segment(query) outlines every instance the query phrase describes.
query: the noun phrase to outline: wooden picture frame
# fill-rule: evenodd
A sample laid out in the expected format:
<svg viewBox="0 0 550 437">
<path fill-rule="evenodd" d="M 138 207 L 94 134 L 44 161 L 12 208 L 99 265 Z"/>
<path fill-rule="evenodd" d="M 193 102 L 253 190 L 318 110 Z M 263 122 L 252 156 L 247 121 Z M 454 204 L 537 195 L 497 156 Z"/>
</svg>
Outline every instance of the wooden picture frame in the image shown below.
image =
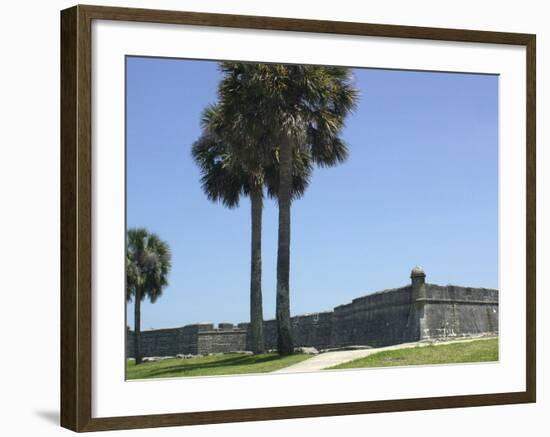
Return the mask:
<svg viewBox="0 0 550 437">
<path fill-rule="evenodd" d="M 89 6 L 75 6 L 61 12 L 61 425 L 77 432 L 153 427 L 344 415 L 536 402 L 536 254 L 535 231 L 536 221 L 535 87 L 536 35 L 527 34 L 326 21 L 265 17 Z M 407 399 L 243 409 L 118 417 L 92 418 L 92 213 L 92 149 L 92 99 L 91 80 L 92 45 L 91 28 L 93 20 L 105 20 L 304 32 L 496 44 L 522 46 L 526 48 L 526 187 L 526 265 L 526 391 L 517 392 Z"/>
</svg>

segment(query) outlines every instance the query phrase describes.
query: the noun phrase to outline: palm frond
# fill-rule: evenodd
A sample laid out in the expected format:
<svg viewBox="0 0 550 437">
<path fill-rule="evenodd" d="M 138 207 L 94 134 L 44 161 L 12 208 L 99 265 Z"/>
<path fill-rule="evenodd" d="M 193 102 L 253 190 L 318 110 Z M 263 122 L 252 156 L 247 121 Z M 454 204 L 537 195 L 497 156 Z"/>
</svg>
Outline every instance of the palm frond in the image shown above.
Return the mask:
<svg viewBox="0 0 550 437">
<path fill-rule="evenodd" d="M 126 299 L 128 301 L 136 297 L 138 290 L 141 301 L 147 296 L 153 302 L 157 300 L 161 295 L 163 290 L 168 284 L 168 278 L 171 268 L 171 252 L 168 244 L 159 238 L 157 234 L 150 233 L 144 228 L 133 228 L 128 230 L 127 235 L 126 278 Z"/>
<path fill-rule="evenodd" d="M 238 206 L 240 197 L 249 193 L 251 184 L 265 184 L 269 196 L 277 198 L 278 186 L 278 152 L 281 135 L 291 138 L 294 145 L 292 197 L 297 199 L 303 195 L 308 186 L 314 164 L 324 167 L 343 163 L 348 157 L 348 148 L 341 136 L 345 118 L 355 108 L 359 96 L 358 91 L 353 85 L 353 76 L 350 68 L 299 65 L 223 62 L 218 65 L 223 76 L 218 88 L 218 102 L 205 108 L 201 118 L 202 136 L 192 145 L 192 155 L 200 170 L 202 188 L 209 199 L 231 208 Z"/>
</svg>

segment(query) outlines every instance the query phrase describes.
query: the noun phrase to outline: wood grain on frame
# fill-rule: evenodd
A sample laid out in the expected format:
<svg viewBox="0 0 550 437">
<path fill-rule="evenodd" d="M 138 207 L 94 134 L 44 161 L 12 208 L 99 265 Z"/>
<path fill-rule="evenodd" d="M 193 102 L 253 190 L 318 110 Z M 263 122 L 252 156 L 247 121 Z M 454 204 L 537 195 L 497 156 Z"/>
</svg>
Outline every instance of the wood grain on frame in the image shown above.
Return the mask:
<svg viewBox="0 0 550 437">
<path fill-rule="evenodd" d="M 168 426 L 358 414 L 535 402 L 536 398 L 536 192 L 535 120 L 536 100 L 536 35 L 526 34 L 342 22 L 187 12 L 90 6 L 76 6 L 61 12 L 61 417 L 61 425 L 77 432 Z M 91 418 L 92 393 L 91 362 L 92 339 L 91 296 L 92 251 L 91 192 L 92 188 L 91 131 L 91 24 L 94 19 L 289 31 L 355 35 L 517 45 L 526 47 L 527 136 L 526 141 L 527 167 L 526 303 L 527 311 L 526 391 L 521 392 L 442 397 L 279 407 L 104 418 Z"/>
</svg>

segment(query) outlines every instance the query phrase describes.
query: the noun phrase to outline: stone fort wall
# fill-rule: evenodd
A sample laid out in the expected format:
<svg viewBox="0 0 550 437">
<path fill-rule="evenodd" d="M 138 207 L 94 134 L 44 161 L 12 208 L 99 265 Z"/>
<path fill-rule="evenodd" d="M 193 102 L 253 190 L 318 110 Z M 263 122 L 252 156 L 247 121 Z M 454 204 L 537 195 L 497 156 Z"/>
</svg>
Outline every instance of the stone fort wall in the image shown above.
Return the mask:
<svg viewBox="0 0 550 437">
<path fill-rule="evenodd" d="M 291 318 L 295 346 L 313 346 L 319 350 L 356 345 L 366 345 L 376 347 L 415 341 L 434 339 L 446 339 L 483 334 L 497 334 L 499 329 L 498 316 L 498 289 L 464 287 L 451 285 L 444 286 L 426 283 L 424 271 L 416 267 L 411 274 L 411 284 L 403 287 L 381 291 L 357 298 L 350 303 L 338 306 L 331 311 L 295 316 Z M 143 356 L 174 356 L 178 354 L 202 354 L 250 350 L 248 342 L 248 323 L 233 324 L 220 322 L 216 327 L 208 322 L 176 328 L 141 331 L 141 350 Z M 277 349 L 276 320 L 265 320 L 264 325 L 264 337 L 266 349 Z M 127 357 L 133 357 L 133 331 L 127 330 Z"/>
</svg>

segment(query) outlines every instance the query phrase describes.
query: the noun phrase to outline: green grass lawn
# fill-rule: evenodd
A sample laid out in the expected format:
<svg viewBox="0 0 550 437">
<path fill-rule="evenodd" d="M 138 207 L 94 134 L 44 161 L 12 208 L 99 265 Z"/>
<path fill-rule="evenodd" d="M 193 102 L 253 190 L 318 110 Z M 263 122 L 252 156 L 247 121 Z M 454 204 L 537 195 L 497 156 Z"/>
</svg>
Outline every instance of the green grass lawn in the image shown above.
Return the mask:
<svg viewBox="0 0 550 437">
<path fill-rule="evenodd" d="M 461 363 L 486 362 L 498 360 L 498 339 L 487 339 L 485 340 L 477 340 L 469 342 L 459 342 L 452 344 L 420 346 L 403 349 L 378 352 L 366 357 L 332 367 L 329 369 L 343 369 L 377 367 L 402 366 L 434 364 Z"/>
<path fill-rule="evenodd" d="M 270 353 L 255 355 L 232 353 L 220 355 L 203 356 L 186 359 L 180 359 L 176 358 L 141 364 L 136 367 L 134 359 L 127 360 L 127 379 L 140 379 L 195 376 L 205 376 L 260 373 L 270 372 L 306 360 L 314 355 L 298 354 L 282 357 L 274 353 Z"/>
</svg>

